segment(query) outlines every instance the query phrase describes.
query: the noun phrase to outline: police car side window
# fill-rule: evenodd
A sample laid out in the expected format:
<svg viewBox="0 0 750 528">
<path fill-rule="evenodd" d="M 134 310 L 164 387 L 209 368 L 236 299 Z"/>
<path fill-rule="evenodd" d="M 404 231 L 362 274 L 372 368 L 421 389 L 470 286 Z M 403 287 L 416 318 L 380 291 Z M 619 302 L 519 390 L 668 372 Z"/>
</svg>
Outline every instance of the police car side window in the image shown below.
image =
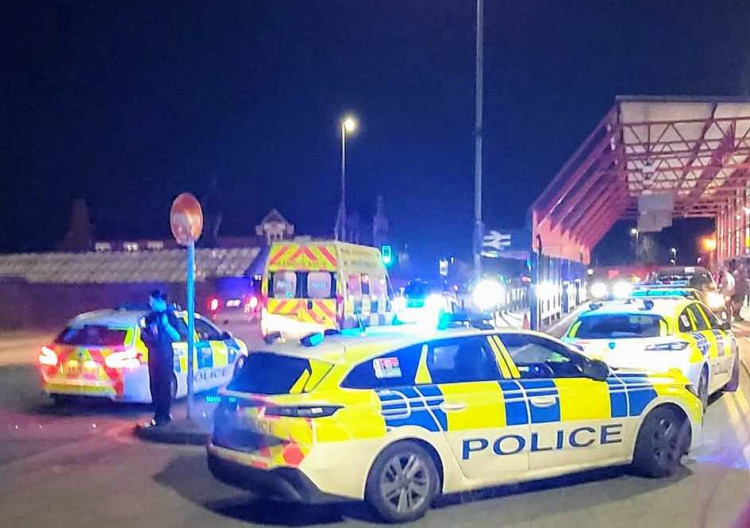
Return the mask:
<svg viewBox="0 0 750 528">
<path fill-rule="evenodd" d="M 466 337 L 440 340 L 429 343 L 428 351 L 426 360 L 432 383 L 437 384 L 498 380 L 500 377 L 492 351 L 487 348 L 487 339 L 480 337 L 464 338 Z"/>
<path fill-rule="evenodd" d="M 678 318 L 678 328 L 680 332 L 692 332 L 693 330 L 686 308 L 682 312 Z"/>
<path fill-rule="evenodd" d="M 721 325 L 716 317 L 710 309 L 705 306 L 701 304 L 702 305 L 696 305 L 697 307 L 708 319 L 711 329 L 720 329 Z"/>
<path fill-rule="evenodd" d="M 221 333 L 212 325 L 206 321 L 202 319 L 195 319 L 195 328 L 200 341 L 221 340 Z"/>
<path fill-rule="evenodd" d="M 177 326 L 176 330 L 177 330 L 180 336 L 180 341 L 187 341 L 187 327 L 184 321 L 180 316 L 176 317 L 177 321 Z"/>
<path fill-rule="evenodd" d="M 373 359 L 367 360 L 355 366 L 340 385 L 344 388 L 361 389 L 375 389 L 414 385 L 416 373 L 422 351 L 424 345 L 420 344 L 385 353 Z"/>
<path fill-rule="evenodd" d="M 583 377 L 582 362 L 579 357 L 568 350 L 563 345 L 534 335 L 520 334 L 502 334 L 498 336 L 504 345 L 517 367 L 522 379 Z"/>
<path fill-rule="evenodd" d="M 697 305 L 693 304 L 687 308 L 692 314 L 695 321 L 697 331 L 704 331 L 708 329 L 708 326 L 703 316 L 700 312 Z"/>
</svg>

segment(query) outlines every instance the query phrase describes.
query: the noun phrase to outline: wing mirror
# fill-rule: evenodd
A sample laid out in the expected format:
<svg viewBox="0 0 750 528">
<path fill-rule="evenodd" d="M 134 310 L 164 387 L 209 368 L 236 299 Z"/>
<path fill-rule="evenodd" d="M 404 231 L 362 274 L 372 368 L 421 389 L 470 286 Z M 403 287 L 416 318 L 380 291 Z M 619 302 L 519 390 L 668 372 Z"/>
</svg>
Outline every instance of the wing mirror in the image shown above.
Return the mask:
<svg viewBox="0 0 750 528">
<path fill-rule="evenodd" d="M 723 330 L 727 331 L 731 331 L 732 329 L 731 321 L 722 321 L 720 324 L 720 328 Z"/>
<path fill-rule="evenodd" d="M 608 377 L 610 373 L 610 369 L 606 363 L 600 360 L 590 359 L 583 363 L 582 371 L 585 376 L 596 381 L 605 381 Z"/>
<path fill-rule="evenodd" d="M 224 341 L 233 339 L 233 335 L 228 331 L 223 331 L 221 336 Z"/>
</svg>

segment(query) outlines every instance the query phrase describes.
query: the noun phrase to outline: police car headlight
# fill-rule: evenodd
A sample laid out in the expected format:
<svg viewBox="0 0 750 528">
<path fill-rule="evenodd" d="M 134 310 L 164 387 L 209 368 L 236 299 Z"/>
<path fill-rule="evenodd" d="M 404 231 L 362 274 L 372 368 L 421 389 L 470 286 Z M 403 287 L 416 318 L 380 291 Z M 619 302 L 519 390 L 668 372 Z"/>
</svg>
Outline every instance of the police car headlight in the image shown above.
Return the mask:
<svg viewBox="0 0 750 528">
<path fill-rule="evenodd" d="M 428 297 L 425 302 L 425 308 L 430 311 L 439 311 L 443 309 L 445 305 L 445 301 L 442 295 L 434 294 Z"/>
<path fill-rule="evenodd" d="M 628 297 L 632 290 L 632 285 L 625 281 L 617 281 L 613 286 L 612 292 L 614 297 L 619 299 L 623 299 Z"/>
<path fill-rule="evenodd" d="M 502 302 L 504 295 L 504 287 L 498 281 L 490 279 L 484 279 L 476 284 L 472 296 L 475 306 L 480 310 L 485 311 L 500 305 Z"/>
<path fill-rule="evenodd" d="M 596 299 L 601 299 L 607 296 L 608 292 L 608 289 L 606 284 L 602 282 L 597 282 L 592 284 L 590 288 L 591 296 Z"/>
<path fill-rule="evenodd" d="M 709 308 L 714 309 L 718 309 L 724 307 L 724 300 L 723 296 L 719 293 L 714 291 L 712 291 L 707 294 L 706 299 Z"/>
<path fill-rule="evenodd" d="M 393 311 L 399 313 L 397 312 L 402 312 L 406 307 L 406 298 L 404 297 L 401 296 L 394 298 L 392 303 Z"/>
</svg>

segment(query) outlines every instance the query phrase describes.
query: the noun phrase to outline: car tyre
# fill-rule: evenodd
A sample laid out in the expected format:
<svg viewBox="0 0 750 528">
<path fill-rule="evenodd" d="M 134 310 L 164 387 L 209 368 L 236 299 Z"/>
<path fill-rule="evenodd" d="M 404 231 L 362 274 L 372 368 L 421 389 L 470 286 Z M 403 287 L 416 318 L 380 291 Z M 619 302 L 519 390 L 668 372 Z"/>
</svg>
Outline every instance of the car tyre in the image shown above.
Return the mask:
<svg viewBox="0 0 750 528">
<path fill-rule="evenodd" d="M 731 376 L 729 382 L 724 386 L 723 391 L 726 392 L 735 392 L 739 389 L 740 373 L 739 354 L 737 350 L 735 353 L 735 359 L 733 367 Z"/>
<path fill-rule="evenodd" d="M 74 397 L 69 395 L 61 394 L 51 394 L 50 396 L 54 404 L 61 407 L 71 405 L 74 401 Z"/>
<path fill-rule="evenodd" d="M 383 520 L 392 523 L 410 522 L 423 516 L 432 503 L 439 490 L 439 476 L 433 460 L 429 453 L 415 442 L 403 441 L 387 447 L 376 459 L 368 475 L 365 493 L 365 500 Z"/>
<path fill-rule="evenodd" d="M 690 425 L 686 418 L 670 407 L 660 406 L 651 411 L 644 420 L 638 433 L 633 460 L 633 468 L 639 474 L 651 478 L 664 478 L 672 475 L 680 465 L 682 456 L 688 452 L 691 436 Z"/>
</svg>

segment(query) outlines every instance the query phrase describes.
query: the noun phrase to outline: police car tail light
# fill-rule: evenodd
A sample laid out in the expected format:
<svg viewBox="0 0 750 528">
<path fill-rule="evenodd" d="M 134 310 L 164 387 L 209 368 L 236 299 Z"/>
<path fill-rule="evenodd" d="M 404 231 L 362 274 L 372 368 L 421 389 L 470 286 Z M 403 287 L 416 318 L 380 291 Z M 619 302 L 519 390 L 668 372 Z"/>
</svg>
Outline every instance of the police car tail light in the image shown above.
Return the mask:
<svg viewBox="0 0 750 528">
<path fill-rule="evenodd" d="M 265 413 L 268 416 L 291 417 L 312 418 L 332 416 L 337 411 L 341 408 L 340 406 L 324 405 L 322 406 L 285 406 L 267 407 Z"/>
<path fill-rule="evenodd" d="M 137 351 L 133 350 L 128 350 L 121 352 L 115 352 L 109 355 L 105 359 L 105 365 L 109 368 L 115 369 L 128 368 L 138 368 L 141 364 Z"/>
<path fill-rule="evenodd" d="M 220 300 L 219 298 L 214 296 L 215 297 L 211 297 L 208 301 L 208 308 L 210 312 L 216 312 L 219 308 L 220 304 Z"/>
<path fill-rule="evenodd" d="M 663 343 L 650 345 L 646 346 L 645 351 L 675 351 L 682 350 L 686 349 L 690 344 L 686 342 L 679 341 L 677 342 Z"/>
<path fill-rule="evenodd" d="M 57 365 L 58 361 L 58 357 L 55 351 L 49 347 L 43 346 L 41 349 L 38 360 L 41 365 L 52 366 Z"/>
</svg>

